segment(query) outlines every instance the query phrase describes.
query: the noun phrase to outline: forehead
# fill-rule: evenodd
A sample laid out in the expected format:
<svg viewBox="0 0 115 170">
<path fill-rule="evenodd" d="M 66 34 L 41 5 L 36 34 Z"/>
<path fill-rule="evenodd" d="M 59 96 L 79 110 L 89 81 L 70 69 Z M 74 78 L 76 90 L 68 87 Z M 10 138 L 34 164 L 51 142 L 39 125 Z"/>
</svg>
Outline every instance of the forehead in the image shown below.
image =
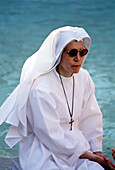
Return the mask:
<svg viewBox="0 0 115 170">
<path fill-rule="evenodd" d="M 66 45 L 66 47 L 67 49 L 72 48 L 83 48 L 83 41 L 79 40 L 81 41 L 74 40 L 72 41 Z"/>
</svg>

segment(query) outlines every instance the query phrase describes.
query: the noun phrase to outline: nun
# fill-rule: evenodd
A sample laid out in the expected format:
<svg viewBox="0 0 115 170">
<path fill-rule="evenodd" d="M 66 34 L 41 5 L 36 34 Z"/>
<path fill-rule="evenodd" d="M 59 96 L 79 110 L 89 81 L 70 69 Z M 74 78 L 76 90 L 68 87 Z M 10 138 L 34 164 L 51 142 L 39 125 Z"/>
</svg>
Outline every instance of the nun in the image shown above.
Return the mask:
<svg viewBox="0 0 115 170">
<path fill-rule="evenodd" d="M 43 43 L 37 52 L 27 59 L 22 69 L 22 71 L 19 84 L 13 92 L 3 104 L 0 108 L 0 124 L 5 122 L 11 125 L 4 141 L 11 147 L 20 142 L 19 147 L 19 156 L 13 160 L 13 170 L 85 170 L 103 170 L 104 168 L 115 169 L 115 165 L 107 156 L 102 154 L 102 137 L 103 133 L 102 124 L 102 115 L 94 94 L 95 86 L 87 70 L 83 69 L 82 67 L 90 48 L 91 40 L 86 31 L 82 28 L 67 26 L 52 31 Z"/>
</svg>

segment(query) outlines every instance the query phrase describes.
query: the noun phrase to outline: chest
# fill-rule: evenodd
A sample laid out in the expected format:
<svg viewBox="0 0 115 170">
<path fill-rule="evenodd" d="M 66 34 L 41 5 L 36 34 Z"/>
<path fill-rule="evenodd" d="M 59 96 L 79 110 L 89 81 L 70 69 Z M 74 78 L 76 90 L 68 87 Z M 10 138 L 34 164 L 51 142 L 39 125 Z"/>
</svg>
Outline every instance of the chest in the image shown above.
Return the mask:
<svg viewBox="0 0 115 170">
<path fill-rule="evenodd" d="M 79 118 L 81 115 L 82 106 L 83 102 L 84 90 L 82 89 L 82 85 L 75 80 L 75 82 L 74 89 L 73 88 L 73 79 L 68 80 L 70 81 L 66 80 L 61 80 L 63 81 L 63 85 L 62 87 L 62 83 L 59 82 L 58 87 L 55 87 L 54 93 L 54 97 L 53 95 L 55 102 L 56 100 L 56 110 L 59 115 L 61 123 L 64 123 L 70 121 L 70 111 L 72 115 L 72 108 L 73 110 L 73 116 L 72 116 L 74 120 L 79 120 Z M 73 93 L 73 89 L 74 91 Z"/>
</svg>

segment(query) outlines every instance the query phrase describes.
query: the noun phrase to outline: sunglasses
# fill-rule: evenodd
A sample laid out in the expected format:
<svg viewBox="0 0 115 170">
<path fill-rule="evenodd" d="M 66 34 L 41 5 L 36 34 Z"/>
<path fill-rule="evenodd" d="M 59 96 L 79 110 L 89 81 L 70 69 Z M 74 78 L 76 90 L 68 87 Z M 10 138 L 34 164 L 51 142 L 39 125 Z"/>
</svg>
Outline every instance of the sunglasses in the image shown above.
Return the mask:
<svg viewBox="0 0 115 170">
<path fill-rule="evenodd" d="M 88 52 L 88 49 L 86 48 L 81 50 L 73 49 L 72 49 L 69 51 L 66 52 L 68 53 L 70 57 L 73 57 L 77 55 L 78 53 L 78 51 L 81 57 L 85 56 Z"/>
</svg>

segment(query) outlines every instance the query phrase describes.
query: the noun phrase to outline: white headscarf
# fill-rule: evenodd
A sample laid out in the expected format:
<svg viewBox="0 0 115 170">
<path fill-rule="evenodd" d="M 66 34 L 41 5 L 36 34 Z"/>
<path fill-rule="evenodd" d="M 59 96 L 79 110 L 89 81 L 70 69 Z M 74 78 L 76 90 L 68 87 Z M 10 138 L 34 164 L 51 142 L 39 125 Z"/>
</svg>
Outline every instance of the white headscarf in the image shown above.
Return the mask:
<svg viewBox="0 0 115 170">
<path fill-rule="evenodd" d="M 11 147 L 12 147 L 18 142 L 22 139 L 27 136 L 27 119 L 26 114 L 27 116 L 26 110 L 27 102 L 29 93 L 31 89 L 33 83 L 36 78 L 39 78 L 39 76 L 46 73 L 50 71 L 54 68 L 59 64 L 61 54 L 64 48 L 67 44 L 73 40 L 77 40 L 78 41 L 83 40 L 84 45 L 89 51 L 91 40 L 89 36 L 86 31 L 82 28 L 67 26 L 55 30 L 50 33 L 41 46 L 39 50 L 26 60 L 26 61 L 22 69 L 20 81 L 20 83 L 3 104 L 0 108 L 0 123 L 1 125 L 4 121 L 7 123 L 11 124 L 5 140 L 7 144 Z"/>
</svg>

